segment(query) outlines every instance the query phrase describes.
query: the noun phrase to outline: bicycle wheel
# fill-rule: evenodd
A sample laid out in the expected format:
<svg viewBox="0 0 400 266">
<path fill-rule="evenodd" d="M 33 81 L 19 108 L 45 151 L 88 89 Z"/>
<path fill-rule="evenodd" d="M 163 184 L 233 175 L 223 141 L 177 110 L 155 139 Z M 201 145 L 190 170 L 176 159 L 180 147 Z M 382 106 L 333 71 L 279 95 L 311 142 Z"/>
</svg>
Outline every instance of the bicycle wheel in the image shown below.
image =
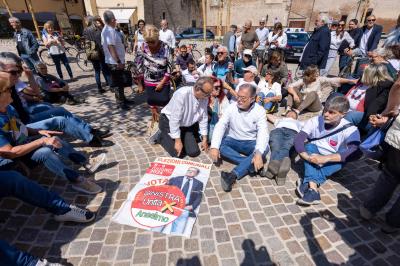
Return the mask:
<svg viewBox="0 0 400 266">
<path fill-rule="evenodd" d="M 84 51 L 80 51 L 76 57 L 77 66 L 85 72 L 89 72 L 93 71 L 93 66 L 89 60 L 88 60 L 85 52 Z"/>
<path fill-rule="evenodd" d="M 48 66 L 53 66 L 55 65 L 49 53 L 48 54 L 48 49 L 42 49 L 39 53 L 40 60 Z"/>
<path fill-rule="evenodd" d="M 74 63 L 77 59 L 78 54 L 79 52 L 76 48 L 71 46 L 72 47 L 66 47 L 66 55 L 70 63 Z"/>
<path fill-rule="evenodd" d="M 201 51 L 196 50 L 192 50 L 192 55 L 195 62 L 197 63 L 198 61 L 202 56 L 200 52 Z"/>
</svg>

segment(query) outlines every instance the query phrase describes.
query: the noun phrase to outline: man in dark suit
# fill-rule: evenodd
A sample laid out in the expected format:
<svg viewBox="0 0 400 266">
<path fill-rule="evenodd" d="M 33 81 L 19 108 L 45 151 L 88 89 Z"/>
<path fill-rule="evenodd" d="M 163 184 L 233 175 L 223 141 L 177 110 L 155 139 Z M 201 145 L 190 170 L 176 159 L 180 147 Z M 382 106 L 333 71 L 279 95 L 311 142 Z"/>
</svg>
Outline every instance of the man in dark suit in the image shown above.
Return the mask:
<svg viewBox="0 0 400 266">
<path fill-rule="evenodd" d="M 374 15 L 371 15 L 367 17 L 367 24 L 362 27 L 362 35 L 359 44 L 359 48 L 348 52 L 349 55 L 360 56 L 366 57 L 368 54 L 368 52 L 371 52 L 377 48 L 381 37 L 383 27 L 380 25 L 375 24 L 376 18 Z"/>
<path fill-rule="evenodd" d="M 188 217 L 196 217 L 195 210 L 200 205 L 202 197 L 203 187 L 203 183 L 195 178 L 201 171 L 197 168 L 193 167 L 189 167 L 185 175 L 186 176 L 180 176 L 174 177 L 169 180 L 168 185 L 175 186 L 179 188 L 185 194 L 186 202 L 183 213 L 172 223 L 171 233 L 183 234 L 187 223 Z"/>
<path fill-rule="evenodd" d="M 303 55 L 302 55 L 300 64 L 300 68 L 304 70 L 311 65 L 317 65 L 320 70 L 325 69 L 329 51 L 330 46 L 331 36 L 330 31 L 327 25 L 328 21 L 328 17 L 325 15 L 320 15 L 315 22 L 315 28 L 313 34 L 312 34 L 308 43 L 304 49 Z"/>
</svg>

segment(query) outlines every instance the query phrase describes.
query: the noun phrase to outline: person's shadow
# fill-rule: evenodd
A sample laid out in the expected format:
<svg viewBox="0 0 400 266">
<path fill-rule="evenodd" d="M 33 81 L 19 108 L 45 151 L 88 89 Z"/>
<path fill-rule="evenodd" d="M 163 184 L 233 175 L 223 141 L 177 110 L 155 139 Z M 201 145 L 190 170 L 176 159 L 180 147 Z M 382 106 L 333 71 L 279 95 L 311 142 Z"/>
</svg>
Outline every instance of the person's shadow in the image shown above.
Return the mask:
<svg viewBox="0 0 400 266">
<path fill-rule="evenodd" d="M 242 243 L 242 247 L 245 253 L 245 257 L 240 265 L 243 266 L 250 266 L 262 263 L 260 264 L 276 265 L 276 264 L 272 262 L 267 250 L 265 246 L 261 246 L 258 250 L 256 249 L 254 241 L 250 239 L 245 239 Z"/>
<path fill-rule="evenodd" d="M 200 260 L 198 256 L 194 256 L 194 257 L 186 259 L 181 258 L 177 261 L 176 265 L 178 266 L 182 266 L 186 265 L 191 266 L 201 266 L 201 264 Z"/>
</svg>

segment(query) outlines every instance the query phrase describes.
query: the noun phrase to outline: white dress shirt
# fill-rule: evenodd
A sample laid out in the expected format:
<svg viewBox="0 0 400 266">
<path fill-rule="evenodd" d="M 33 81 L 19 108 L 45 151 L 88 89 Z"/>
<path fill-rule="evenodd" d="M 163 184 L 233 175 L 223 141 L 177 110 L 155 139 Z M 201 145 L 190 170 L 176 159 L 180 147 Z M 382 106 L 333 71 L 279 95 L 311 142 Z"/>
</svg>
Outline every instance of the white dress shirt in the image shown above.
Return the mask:
<svg viewBox="0 0 400 266">
<path fill-rule="evenodd" d="M 182 181 L 181 190 L 182 192 L 184 185 L 185 187 L 186 182 L 189 181 L 189 186 L 187 194 L 187 196 L 185 195 L 186 196 L 185 205 L 188 205 L 190 201 L 190 197 L 193 185 L 193 178 L 190 178 L 190 179 L 186 176 L 185 175 Z"/>
<path fill-rule="evenodd" d="M 368 40 L 370 36 L 373 29 L 373 27 L 370 29 L 366 29 L 362 36 L 360 43 L 359 49 L 360 49 L 364 56 L 365 55 L 367 54 L 367 46 Z"/>
<path fill-rule="evenodd" d="M 287 44 L 287 37 L 286 33 L 282 33 L 282 35 L 280 36 L 277 34 L 275 34 L 275 36 L 273 31 L 271 31 L 268 36 L 268 42 L 271 43 L 274 41 L 278 41 L 277 46 L 275 44 L 271 44 L 270 47 L 271 49 L 280 48 L 285 48 Z"/>
<path fill-rule="evenodd" d="M 161 29 L 159 32 L 159 40 L 160 40 L 165 43 L 171 48 L 175 48 L 175 36 L 171 29 L 166 29 L 165 31 Z"/>
<path fill-rule="evenodd" d="M 107 64 L 111 64 L 115 65 L 118 64 L 112 56 L 109 50 L 109 45 L 113 45 L 115 48 L 119 60 L 123 63 L 125 62 L 125 47 L 119 34 L 115 29 L 108 25 L 106 25 L 103 29 L 101 35 L 101 42 L 105 57 L 105 61 Z"/>
<path fill-rule="evenodd" d="M 194 94 L 194 90 L 192 86 L 187 86 L 181 88 L 174 93 L 172 98 L 168 104 L 161 110 L 161 113 L 166 115 L 169 120 L 170 134 L 171 138 L 176 139 L 181 137 L 180 127 L 189 127 L 198 122 L 199 122 L 200 135 L 207 136 L 208 130 L 208 115 L 207 113 L 208 99 L 197 99 Z"/>
<path fill-rule="evenodd" d="M 261 29 L 259 28 L 258 27 L 255 31 L 258 37 L 260 43 L 258 47 L 255 49 L 260 49 L 258 50 L 264 49 L 266 48 L 266 44 L 268 37 L 269 32 L 268 28 L 265 27 Z"/>
<path fill-rule="evenodd" d="M 236 140 L 256 140 L 256 145 L 255 150 L 263 154 L 266 150 L 268 145 L 269 137 L 266 119 L 265 109 L 259 105 L 254 103 L 249 110 L 243 111 L 238 108 L 237 103 L 232 103 L 222 115 L 215 127 L 212 137 L 211 148 L 219 149 L 226 131 L 228 136 Z"/>
</svg>

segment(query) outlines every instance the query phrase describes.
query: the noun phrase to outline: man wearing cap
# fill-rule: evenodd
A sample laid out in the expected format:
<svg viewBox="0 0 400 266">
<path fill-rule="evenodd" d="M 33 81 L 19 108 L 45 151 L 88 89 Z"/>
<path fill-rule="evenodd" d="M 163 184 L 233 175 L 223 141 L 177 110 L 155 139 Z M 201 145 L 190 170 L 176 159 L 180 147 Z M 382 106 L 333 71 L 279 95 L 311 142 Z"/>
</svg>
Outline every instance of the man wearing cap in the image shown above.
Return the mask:
<svg viewBox="0 0 400 266">
<path fill-rule="evenodd" d="M 267 43 L 269 32 L 269 31 L 265 24 L 266 24 L 265 18 L 261 18 L 259 22 L 259 26 L 255 31 L 258 37 L 260 43 L 258 47 L 256 49 L 256 58 L 257 62 L 258 70 L 260 73 L 263 66 L 264 60 L 264 55 Z"/>
<path fill-rule="evenodd" d="M 242 34 L 240 47 L 240 51 L 242 52 L 246 49 L 251 49 L 254 55 L 256 49 L 259 45 L 260 43 L 257 34 L 252 29 L 252 24 L 251 20 L 247 20 L 244 25 L 244 30 Z"/>
<path fill-rule="evenodd" d="M 221 183 L 222 189 L 226 192 L 231 191 L 233 184 L 238 180 L 250 173 L 255 173 L 263 168 L 263 164 L 268 150 L 268 140 L 269 138 L 265 110 L 255 102 L 257 88 L 249 84 L 242 84 L 239 88 L 237 96 L 237 102 L 230 104 L 219 120 L 214 129 L 211 145 L 210 156 L 214 162 L 218 162 L 221 157 L 237 165 L 231 172 L 221 172 Z"/>
<path fill-rule="evenodd" d="M 243 56 L 242 58 L 235 61 L 234 66 L 234 77 L 238 79 L 239 78 L 243 78 L 243 68 L 245 68 L 249 66 L 256 66 L 256 64 L 254 60 L 252 58 L 252 50 L 250 49 L 245 49 L 243 52 Z"/>
<path fill-rule="evenodd" d="M 231 102 L 236 102 L 239 89 L 243 84 L 249 84 L 257 88 L 257 84 L 255 80 L 258 79 L 258 73 L 257 69 L 254 65 L 250 65 L 250 66 L 243 68 L 242 69 L 243 73 L 243 78 L 239 78 L 234 80 L 233 84 L 235 88 L 235 90 L 231 89 L 229 91 L 232 97 L 230 99 Z"/>
</svg>

